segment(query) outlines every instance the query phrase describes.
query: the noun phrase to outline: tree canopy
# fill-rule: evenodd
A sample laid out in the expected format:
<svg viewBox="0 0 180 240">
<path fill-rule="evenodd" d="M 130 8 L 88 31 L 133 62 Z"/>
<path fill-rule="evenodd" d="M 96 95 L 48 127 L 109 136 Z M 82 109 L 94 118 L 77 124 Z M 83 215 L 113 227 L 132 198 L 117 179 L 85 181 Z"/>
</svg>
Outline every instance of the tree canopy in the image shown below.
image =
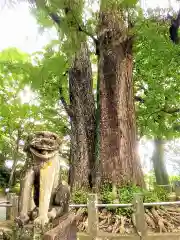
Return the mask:
<svg viewBox="0 0 180 240">
<path fill-rule="evenodd" d="M 4 49 L 0 54 L 0 96 L 1 100 L 0 119 L 0 150 L 2 154 L 1 160 L 19 158 L 23 157 L 22 149 L 17 151 L 17 141 L 24 140 L 28 133 L 37 129 L 48 129 L 56 132 L 63 137 L 68 137 L 71 133 L 71 119 L 68 113 L 71 99 L 68 70 L 73 66 L 74 57 L 80 49 L 82 43 L 87 41 L 90 54 L 91 67 L 98 62 L 96 39 L 97 39 L 98 17 L 98 10 L 94 14 L 92 5 L 85 9 L 86 4 L 79 0 L 77 5 L 73 3 L 73 11 L 64 11 L 65 3 L 59 4 L 52 1 L 48 7 L 39 3 L 31 9 L 40 27 L 46 29 L 56 28 L 58 37 L 52 41 L 40 51 L 30 55 L 14 48 Z M 179 105 L 180 99 L 179 55 L 180 47 L 174 44 L 170 41 L 168 32 L 169 24 L 168 20 L 162 17 L 162 12 L 150 11 L 147 17 L 142 16 L 137 8 L 131 9 L 136 5 L 137 1 L 132 0 L 120 1 L 126 13 L 133 12 L 131 20 L 134 26 L 128 34 L 135 36 L 133 43 L 133 50 L 134 66 L 133 70 L 134 88 L 134 99 L 136 103 L 136 111 L 138 130 L 138 137 L 158 138 L 170 140 L 179 137 L 179 121 L 180 109 Z M 98 91 L 97 86 L 98 76 L 96 70 L 93 74 L 93 94 L 96 104 Z M 28 88 L 32 92 L 31 101 L 23 101 L 22 92 Z M 112 1 L 111 6 L 118 6 L 116 1 Z M 57 14 L 58 19 L 53 19 L 52 14 Z M 105 7 L 102 0 L 101 8 Z M 18 156 L 14 157 L 17 153 L 18 151 Z M 97 6 L 100 5 L 98 1 Z"/>
</svg>

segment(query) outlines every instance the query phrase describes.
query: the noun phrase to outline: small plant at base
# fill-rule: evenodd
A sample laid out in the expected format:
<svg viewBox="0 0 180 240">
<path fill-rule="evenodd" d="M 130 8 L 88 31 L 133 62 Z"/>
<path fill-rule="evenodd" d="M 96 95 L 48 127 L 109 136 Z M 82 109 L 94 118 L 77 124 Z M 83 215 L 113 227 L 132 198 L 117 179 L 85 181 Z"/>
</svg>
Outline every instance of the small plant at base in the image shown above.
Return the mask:
<svg viewBox="0 0 180 240">
<path fill-rule="evenodd" d="M 112 187 L 111 184 L 107 183 L 108 184 L 104 184 L 101 189 L 101 201 L 104 203 L 108 203 L 106 204 L 111 203 L 113 202 L 114 199 L 115 201 L 114 196 L 112 191 Z"/>
<path fill-rule="evenodd" d="M 164 201 L 162 202 L 168 201 L 168 190 L 167 190 L 162 187 L 158 187 L 158 189 L 156 190 L 159 201 Z"/>
<path fill-rule="evenodd" d="M 157 192 L 153 191 L 149 191 L 145 190 L 143 192 L 144 198 L 144 202 L 148 203 L 151 202 L 155 202 L 159 201 L 158 195 Z"/>
<path fill-rule="evenodd" d="M 110 204 L 114 202 L 115 198 L 115 197 L 112 190 L 112 185 L 109 183 L 105 183 L 101 188 L 100 200 L 104 203 L 106 204 Z M 114 210 L 115 209 L 111 207 L 107 207 L 107 211 L 108 210 L 113 212 Z"/>
<path fill-rule="evenodd" d="M 170 185 L 171 183 L 172 185 L 174 181 L 180 181 L 180 176 L 169 176 Z"/>
<path fill-rule="evenodd" d="M 18 195 L 20 194 L 20 184 L 19 183 L 17 184 L 11 188 L 10 187 L 10 192 L 15 193 Z"/>
<path fill-rule="evenodd" d="M 72 198 L 71 198 L 73 203 L 78 204 L 86 204 L 87 202 L 88 194 L 89 193 L 81 189 L 77 190 L 76 191 L 72 193 Z"/>
<path fill-rule="evenodd" d="M 127 186 L 121 187 L 118 189 L 118 194 L 120 203 L 132 203 L 134 195 L 134 193 L 138 193 L 142 192 L 142 189 L 139 187 L 131 185 Z M 133 212 L 132 208 L 117 208 L 116 211 L 116 213 L 120 215 L 124 215 L 130 217 L 131 217 L 132 212 Z"/>
</svg>

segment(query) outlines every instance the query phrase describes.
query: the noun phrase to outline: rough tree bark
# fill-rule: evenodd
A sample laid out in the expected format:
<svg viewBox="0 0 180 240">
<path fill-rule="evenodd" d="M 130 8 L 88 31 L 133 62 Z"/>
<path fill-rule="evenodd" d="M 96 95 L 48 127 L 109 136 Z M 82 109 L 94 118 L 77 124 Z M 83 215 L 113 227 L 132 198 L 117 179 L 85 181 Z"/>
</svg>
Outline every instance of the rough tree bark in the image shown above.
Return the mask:
<svg viewBox="0 0 180 240">
<path fill-rule="evenodd" d="M 68 32 L 73 32 L 69 38 L 73 45 L 77 47 L 76 52 L 73 57 L 72 65 L 69 70 L 69 90 L 70 104 L 68 105 L 64 99 L 61 86 L 59 86 L 60 93 L 60 97 L 61 101 L 64 106 L 66 111 L 70 118 L 71 130 L 70 164 L 70 169 L 68 182 L 70 185 L 72 191 L 73 186 L 75 189 L 92 187 L 93 176 L 92 173 L 94 169 L 95 153 L 95 104 L 93 92 L 93 86 L 92 69 L 90 60 L 90 56 L 88 46 L 85 37 L 80 34 L 84 34 L 79 29 L 79 23 L 72 11 L 74 4 L 73 0 L 69 6 L 68 1 L 66 8 L 64 5 L 63 9 L 67 18 L 67 25 L 69 25 L 69 28 Z M 56 13 L 52 13 L 46 5 L 45 8 L 52 20 L 56 23 L 59 28 L 61 28 L 61 19 Z M 80 18 L 79 21 L 83 21 Z"/>
<path fill-rule="evenodd" d="M 156 179 L 156 183 L 159 185 L 167 185 L 169 184 L 169 180 L 167 171 L 166 166 L 164 160 L 164 141 L 162 139 L 158 138 L 157 138 L 155 139 L 154 140 L 154 150 L 152 158 L 154 170 Z"/>
<path fill-rule="evenodd" d="M 89 53 L 87 43 L 83 42 L 81 45 L 80 49 L 76 55 L 71 68 L 69 71 L 69 84 L 70 104 L 70 108 L 72 113 L 71 120 L 71 157 L 69 181 L 71 187 L 74 187 L 75 189 L 84 187 L 86 188 L 90 186 L 91 188 L 91 175 L 93 168 L 95 156 L 95 105 L 93 93 L 92 80 L 92 71 Z"/>
<path fill-rule="evenodd" d="M 128 29 L 120 11 L 112 10 L 108 10 L 104 6 L 100 13 L 98 33 L 99 47 L 99 61 L 98 65 L 100 82 L 100 149 L 100 155 L 101 163 L 100 167 L 102 183 L 106 181 L 119 185 L 125 185 L 131 183 L 142 186 L 144 183 L 143 176 L 137 152 L 136 129 L 135 111 L 133 97 L 133 87 L 132 72 L 133 68 L 132 47 L 132 38 L 128 36 Z"/>
</svg>

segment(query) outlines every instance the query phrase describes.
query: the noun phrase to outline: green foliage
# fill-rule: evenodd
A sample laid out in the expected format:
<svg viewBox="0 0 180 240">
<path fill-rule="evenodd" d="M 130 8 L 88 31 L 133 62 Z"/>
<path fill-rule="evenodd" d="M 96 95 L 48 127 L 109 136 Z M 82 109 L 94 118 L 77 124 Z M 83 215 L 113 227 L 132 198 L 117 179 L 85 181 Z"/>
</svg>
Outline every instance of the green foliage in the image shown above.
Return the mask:
<svg viewBox="0 0 180 240">
<path fill-rule="evenodd" d="M 120 9 L 125 8 L 123 9 L 130 8 L 134 8 L 136 5 L 138 1 L 136 0 L 113 0 L 109 1 L 105 0 L 104 1 L 102 0 L 101 3 L 101 9 L 112 9 L 113 12 L 113 9 Z"/>
<path fill-rule="evenodd" d="M 146 203 L 153 202 L 158 202 L 159 200 L 157 192 L 153 191 L 151 191 L 143 190 L 144 200 L 144 202 L 148 202 Z"/>
<path fill-rule="evenodd" d="M 13 48 L 6 49 L 0 52 L 0 100 L 1 104 L 0 113 L 0 163 L 3 167 L 5 160 L 12 160 L 17 165 L 18 159 L 25 160 L 25 155 L 23 152 L 23 145 L 27 135 L 33 131 L 42 130 L 47 130 L 55 132 L 62 137 L 66 136 L 68 133 L 68 120 L 65 114 L 61 114 L 62 110 L 62 106 L 59 105 L 58 88 L 55 89 L 56 85 L 49 84 L 48 79 L 48 71 L 42 69 L 47 68 L 51 74 L 55 74 L 58 75 L 58 67 L 52 64 L 52 59 L 49 58 L 48 51 L 46 51 L 47 59 L 42 68 L 42 64 L 36 58 L 37 55 L 32 57 Z M 47 92 L 49 93 L 48 97 L 43 97 Z M 31 62 L 32 58 L 34 61 L 34 66 Z M 62 68 L 60 62 L 56 63 Z M 57 55 L 54 61 L 57 61 Z M 40 52 L 38 56 L 40 58 Z"/>
<path fill-rule="evenodd" d="M 142 192 L 142 189 L 140 187 L 134 186 L 125 186 L 120 188 L 119 187 L 118 192 L 120 203 L 131 203 L 133 199 L 133 195 L 136 193 L 138 193 Z"/>
<path fill-rule="evenodd" d="M 16 193 L 18 196 L 20 192 L 20 184 L 16 184 L 16 185 L 12 187 L 11 192 Z"/>
<path fill-rule="evenodd" d="M 169 176 L 169 179 L 171 185 L 174 181 L 180 181 L 180 176 Z"/>
<path fill-rule="evenodd" d="M 164 201 L 162 202 L 168 201 L 168 191 L 162 187 L 158 187 L 160 188 L 156 190 L 159 201 Z"/>
<path fill-rule="evenodd" d="M 109 204 L 113 203 L 118 200 L 119 203 L 132 203 L 134 193 L 137 193 L 142 192 L 141 188 L 134 186 L 125 186 L 117 189 L 118 194 L 116 195 L 118 196 L 114 196 L 114 193 L 112 192 L 112 188 L 111 184 L 108 184 L 108 183 L 103 186 L 102 187 L 101 192 L 101 196 L 100 198 L 103 203 Z M 109 210 L 117 213 L 118 214 L 124 215 L 128 216 L 132 214 L 132 208 L 116 208 L 108 207 Z"/>
<path fill-rule="evenodd" d="M 136 43 L 134 47 L 135 55 L 135 67 L 134 71 L 135 89 L 136 93 L 143 101 L 138 102 L 136 106 L 137 110 L 139 133 L 141 136 L 145 135 L 150 137 L 157 136 L 168 139 L 179 136 L 179 132 L 174 130 L 174 126 L 178 123 L 179 113 L 174 110 L 179 109 L 180 90 L 179 61 L 180 47 L 175 45 L 169 40 L 168 21 L 164 21 L 162 18 L 161 11 L 157 10 L 158 11 L 149 12 L 148 18 L 139 19 L 136 23 Z"/>
<path fill-rule="evenodd" d="M 155 190 L 149 191 L 145 190 L 143 191 L 144 197 L 144 202 L 157 202 L 161 201 L 164 202 L 168 201 L 168 194 L 169 194 L 167 190 L 162 187 L 158 186 L 158 188 L 153 189 Z"/>
<path fill-rule="evenodd" d="M 133 199 L 135 193 L 141 193 L 142 191 L 142 189 L 136 186 L 125 186 L 120 188 L 119 187 L 118 192 L 119 202 L 123 204 L 124 203 L 132 203 Z M 131 215 L 133 211 L 132 208 L 117 208 L 116 211 L 117 214 L 128 216 L 132 216 Z"/>
<path fill-rule="evenodd" d="M 73 203 L 80 204 L 86 204 L 87 202 L 88 197 L 88 193 L 82 189 L 78 189 L 80 190 L 76 190 L 75 193 L 74 191 L 71 198 Z"/>
<path fill-rule="evenodd" d="M 149 191 L 136 186 L 126 186 L 118 188 L 118 193 L 117 197 L 118 199 L 115 198 L 112 192 L 112 188 L 110 184 L 107 184 L 103 187 L 102 187 L 100 200 L 104 203 L 114 203 L 114 200 L 118 200 L 119 203 L 123 204 L 132 203 L 134 195 L 134 194 L 138 193 L 142 193 L 144 197 L 144 202 L 148 202 L 147 203 L 151 202 L 168 201 L 168 192 L 162 187 L 158 187 L 157 189 Z M 133 209 L 131 208 L 116 208 L 108 207 L 109 210 L 121 215 L 130 216 L 132 215 Z"/>
<path fill-rule="evenodd" d="M 101 188 L 101 199 L 103 202 L 104 203 L 109 204 L 107 203 L 112 203 L 115 199 L 115 197 L 112 192 L 112 185 L 109 183 L 104 184 Z"/>
</svg>

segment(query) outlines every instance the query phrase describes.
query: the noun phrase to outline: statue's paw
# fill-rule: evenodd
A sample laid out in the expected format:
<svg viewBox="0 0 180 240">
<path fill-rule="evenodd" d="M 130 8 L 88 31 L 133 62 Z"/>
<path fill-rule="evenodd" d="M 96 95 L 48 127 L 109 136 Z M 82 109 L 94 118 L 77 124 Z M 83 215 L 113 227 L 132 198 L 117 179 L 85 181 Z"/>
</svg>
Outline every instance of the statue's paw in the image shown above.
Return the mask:
<svg viewBox="0 0 180 240">
<path fill-rule="evenodd" d="M 28 223 L 29 219 L 29 216 L 25 214 L 20 214 L 20 216 L 15 218 L 15 223 L 20 227 L 21 227 Z"/>
<path fill-rule="evenodd" d="M 28 214 L 30 218 L 31 221 L 34 221 L 38 216 L 38 208 L 37 207 L 32 210 L 28 212 L 30 213 Z"/>
<path fill-rule="evenodd" d="M 57 214 L 56 211 L 56 209 L 54 208 L 49 212 L 48 213 L 48 218 L 51 219 L 55 219 Z"/>
<path fill-rule="evenodd" d="M 49 220 L 48 216 L 41 216 L 37 217 L 34 221 L 34 226 L 37 227 L 42 227 L 46 224 L 48 224 Z"/>
</svg>

